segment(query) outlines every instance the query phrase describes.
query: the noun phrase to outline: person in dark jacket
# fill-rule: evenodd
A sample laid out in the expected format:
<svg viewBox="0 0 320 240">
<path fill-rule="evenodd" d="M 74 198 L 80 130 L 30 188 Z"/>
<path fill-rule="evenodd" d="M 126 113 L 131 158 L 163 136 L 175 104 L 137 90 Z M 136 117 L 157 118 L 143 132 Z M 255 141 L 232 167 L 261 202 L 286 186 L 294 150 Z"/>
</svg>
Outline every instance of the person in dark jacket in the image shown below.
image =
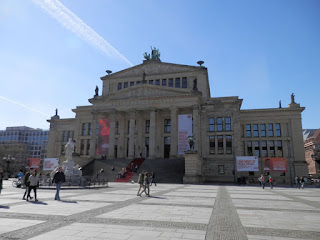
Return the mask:
<svg viewBox="0 0 320 240">
<path fill-rule="evenodd" d="M 30 168 L 28 172 L 24 175 L 23 180 L 23 184 L 24 184 L 26 188 L 22 199 L 25 200 L 26 200 L 26 195 L 27 197 L 30 189 L 29 188 L 30 185 L 29 178 L 31 174 L 31 172 L 33 169 L 34 168 Z M 30 197 L 31 199 L 33 198 L 31 197 Z"/>
<path fill-rule="evenodd" d="M 62 170 L 62 167 L 59 167 L 58 171 L 55 174 L 53 178 L 52 183 L 55 183 L 56 187 L 56 189 L 55 200 L 56 200 L 60 201 L 60 197 L 59 194 L 61 186 L 62 183 L 65 182 L 65 176 Z"/>
<path fill-rule="evenodd" d="M 0 166 L 0 193 L 1 195 L 1 191 L 3 186 L 3 170 Z"/>
</svg>

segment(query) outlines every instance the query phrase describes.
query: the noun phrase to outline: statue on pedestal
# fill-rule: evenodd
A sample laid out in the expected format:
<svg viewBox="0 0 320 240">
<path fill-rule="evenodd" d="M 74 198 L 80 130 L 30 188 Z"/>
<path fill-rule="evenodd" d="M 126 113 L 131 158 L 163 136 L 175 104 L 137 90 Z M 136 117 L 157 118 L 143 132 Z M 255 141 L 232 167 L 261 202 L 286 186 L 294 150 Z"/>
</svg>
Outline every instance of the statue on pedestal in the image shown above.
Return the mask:
<svg viewBox="0 0 320 240">
<path fill-rule="evenodd" d="M 293 92 L 291 95 L 291 103 L 295 103 L 295 98 L 294 100 L 295 96 Z"/>
<path fill-rule="evenodd" d="M 189 136 L 187 137 L 190 149 L 190 150 L 194 150 L 194 142 L 195 138 L 192 134 L 192 136 Z"/>
</svg>

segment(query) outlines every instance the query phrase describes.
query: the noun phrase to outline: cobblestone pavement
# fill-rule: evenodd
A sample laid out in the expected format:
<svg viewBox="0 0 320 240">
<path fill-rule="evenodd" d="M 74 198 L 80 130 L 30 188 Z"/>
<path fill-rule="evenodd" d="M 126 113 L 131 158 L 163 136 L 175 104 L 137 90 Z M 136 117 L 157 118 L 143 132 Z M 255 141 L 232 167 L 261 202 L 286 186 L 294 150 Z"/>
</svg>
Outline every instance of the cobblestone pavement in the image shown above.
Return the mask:
<svg viewBox="0 0 320 240">
<path fill-rule="evenodd" d="M 207 185 L 159 184 L 151 187 L 151 197 L 143 196 L 137 196 L 138 185 L 129 183 L 109 183 L 109 187 L 105 188 L 79 189 L 63 189 L 60 194 L 61 201 L 54 201 L 55 189 L 38 189 L 38 202 L 22 200 L 24 189 L 13 188 L 10 181 L 4 181 L 4 188 L 0 196 L 0 239 L 80 239 L 118 239 L 133 240 L 137 239 L 170 240 L 206 240 L 211 239 L 224 240 L 241 239 L 260 240 L 301 240 L 320 239 L 320 188 L 301 189 L 289 188 L 271 188 Z"/>
</svg>

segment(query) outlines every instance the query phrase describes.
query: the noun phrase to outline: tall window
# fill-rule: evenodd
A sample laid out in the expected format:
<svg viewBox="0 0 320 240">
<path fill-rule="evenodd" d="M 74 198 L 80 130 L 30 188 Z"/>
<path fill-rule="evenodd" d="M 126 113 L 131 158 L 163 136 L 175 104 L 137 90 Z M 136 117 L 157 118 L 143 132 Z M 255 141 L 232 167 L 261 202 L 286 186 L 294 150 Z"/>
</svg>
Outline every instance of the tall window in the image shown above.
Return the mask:
<svg viewBox="0 0 320 240">
<path fill-rule="evenodd" d="M 215 136 L 209 136 L 209 153 L 211 154 L 215 154 Z"/>
<path fill-rule="evenodd" d="M 154 83 L 154 81 L 153 80 L 149 80 L 149 84 L 153 85 Z"/>
<path fill-rule="evenodd" d="M 118 83 L 118 90 L 122 89 L 122 83 Z"/>
<path fill-rule="evenodd" d="M 87 139 L 86 151 L 86 155 L 89 155 L 90 151 L 90 139 Z"/>
<path fill-rule="evenodd" d="M 274 157 L 275 155 L 275 150 L 274 141 L 268 141 L 269 145 L 269 147 L 270 157 Z"/>
<path fill-rule="evenodd" d="M 85 136 L 86 134 L 87 125 L 88 124 L 84 123 L 82 125 L 82 135 Z"/>
<path fill-rule="evenodd" d="M 260 131 L 261 137 L 266 137 L 266 125 L 264 124 L 260 124 Z"/>
<path fill-rule="evenodd" d="M 282 142 L 283 141 L 279 140 L 277 142 L 277 153 L 278 157 L 283 157 L 283 151 Z"/>
<path fill-rule="evenodd" d="M 261 147 L 262 153 L 262 157 L 267 157 L 268 156 L 267 147 L 267 141 L 261 141 Z"/>
<path fill-rule="evenodd" d="M 231 135 L 227 135 L 226 138 L 226 153 L 228 154 L 232 154 L 232 137 Z"/>
<path fill-rule="evenodd" d="M 260 154 L 259 141 L 254 141 L 254 155 L 256 156 L 260 156 Z"/>
<path fill-rule="evenodd" d="M 85 140 L 86 139 L 81 139 L 80 144 L 80 155 L 83 155 L 84 154 Z"/>
<path fill-rule="evenodd" d="M 164 122 L 164 132 L 166 133 L 170 133 L 171 131 L 171 119 L 165 119 Z"/>
<path fill-rule="evenodd" d="M 248 155 L 251 156 L 253 155 L 252 148 L 252 143 L 253 142 L 249 141 L 247 143 L 246 141 L 247 151 Z"/>
<path fill-rule="evenodd" d="M 258 124 L 253 124 L 253 136 L 255 137 L 259 137 L 259 133 Z"/>
<path fill-rule="evenodd" d="M 116 121 L 115 128 L 115 133 L 118 134 L 119 134 L 119 121 Z"/>
<path fill-rule="evenodd" d="M 173 87 L 173 78 L 169 78 L 169 87 Z"/>
<path fill-rule="evenodd" d="M 246 135 L 247 137 L 251 137 L 251 126 L 252 125 L 248 124 L 246 126 Z"/>
<path fill-rule="evenodd" d="M 99 133 L 99 122 L 97 122 L 96 125 L 96 135 L 100 134 Z"/>
<path fill-rule="evenodd" d="M 61 141 L 66 142 L 67 142 L 67 131 L 64 131 L 63 134 L 63 140 Z"/>
<path fill-rule="evenodd" d="M 160 79 L 156 79 L 155 81 L 155 85 L 160 85 Z"/>
<path fill-rule="evenodd" d="M 146 120 L 146 125 L 145 132 L 148 133 L 150 132 L 150 120 Z"/>
<path fill-rule="evenodd" d="M 218 154 L 223 154 L 224 152 L 223 140 L 223 136 L 217 136 L 218 142 Z"/>
<path fill-rule="evenodd" d="M 162 86 L 167 86 L 167 79 L 162 79 Z"/>
<path fill-rule="evenodd" d="M 180 88 L 180 78 L 175 78 L 175 88 Z"/>
<path fill-rule="evenodd" d="M 269 137 L 273 137 L 274 136 L 273 129 L 273 124 L 268 124 L 268 135 Z"/>
<path fill-rule="evenodd" d="M 279 137 L 281 136 L 281 127 L 280 123 L 276 123 L 278 124 L 275 124 L 276 136 Z"/>
<path fill-rule="evenodd" d="M 128 133 L 127 131 L 128 135 L 130 131 L 130 121 L 128 121 L 128 126 L 127 124 Z"/>
<path fill-rule="evenodd" d="M 209 132 L 214 132 L 215 130 L 215 119 L 213 118 L 209 118 Z"/>
<path fill-rule="evenodd" d="M 137 86 L 138 85 L 141 84 L 141 81 L 136 81 Z"/>
<path fill-rule="evenodd" d="M 124 88 L 128 88 L 128 82 L 125 82 L 124 84 Z"/>
<path fill-rule="evenodd" d="M 92 134 L 92 124 L 90 123 L 88 123 L 88 130 L 87 134 L 90 135 Z"/>
<path fill-rule="evenodd" d="M 182 77 L 182 88 L 187 88 L 187 77 Z"/>
<path fill-rule="evenodd" d="M 134 81 L 131 81 L 130 83 L 130 87 L 133 86 L 134 86 Z"/>
<path fill-rule="evenodd" d="M 223 131 L 223 118 L 219 117 L 217 119 L 217 131 Z"/>
<path fill-rule="evenodd" d="M 231 118 L 229 117 L 225 117 L 225 131 L 231 131 Z"/>
</svg>

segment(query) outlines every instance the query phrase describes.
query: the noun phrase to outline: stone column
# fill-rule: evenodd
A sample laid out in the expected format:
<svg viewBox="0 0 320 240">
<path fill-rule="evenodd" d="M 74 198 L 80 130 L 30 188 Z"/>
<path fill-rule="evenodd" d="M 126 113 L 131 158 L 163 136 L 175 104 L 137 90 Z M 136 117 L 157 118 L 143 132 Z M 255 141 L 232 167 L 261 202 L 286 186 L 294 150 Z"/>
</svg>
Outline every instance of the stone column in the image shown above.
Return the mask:
<svg viewBox="0 0 320 240">
<path fill-rule="evenodd" d="M 130 111 L 130 115 L 129 132 L 129 145 L 128 158 L 134 158 L 134 148 L 135 142 L 134 144 L 135 138 L 135 110 L 131 110 L 133 111 Z"/>
<path fill-rule="evenodd" d="M 109 143 L 108 158 L 114 159 L 113 158 L 115 157 L 114 154 L 115 135 L 116 125 L 116 111 L 114 110 L 112 110 L 109 115 L 110 123 L 110 130 Z"/>
<path fill-rule="evenodd" d="M 199 122 L 200 124 L 199 117 L 199 107 L 198 105 L 194 105 L 193 108 L 193 134 L 195 138 L 194 148 L 198 153 L 201 157 L 201 143 L 200 134 L 199 127 L 200 129 Z"/>
<path fill-rule="evenodd" d="M 143 140 L 143 136 L 144 128 L 143 130 L 144 123 L 144 119 L 142 111 L 141 113 L 140 111 L 139 116 L 137 116 L 136 125 L 136 136 L 137 134 L 136 144 L 135 149 L 136 147 L 135 156 L 136 158 L 140 158 L 140 153 L 143 153 L 144 151 L 145 145 Z"/>
<path fill-rule="evenodd" d="M 89 154 L 90 158 L 95 158 L 96 154 L 96 143 L 97 137 L 96 133 L 97 119 L 97 113 L 93 111 L 92 116 L 91 128 L 90 145 Z"/>
<path fill-rule="evenodd" d="M 150 125 L 149 142 L 149 157 L 147 158 L 153 159 L 155 158 L 156 140 L 156 110 L 157 109 L 153 108 L 151 109 L 150 110 Z"/>
<path fill-rule="evenodd" d="M 118 154 L 117 158 L 125 158 L 125 148 L 126 150 L 125 141 L 125 136 L 127 124 L 126 119 L 123 115 L 124 114 L 121 114 L 117 116 L 121 118 L 119 120 L 119 124 L 118 128 L 119 130 L 118 147 Z"/>
<path fill-rule="evenodd" d="M 177 156 L 177 150 L 178 142 L 177 144 L 178 138 L 178 131 L 177 114 L 178 108 L 176 107 L 172 107 L 170 108 L 171 112 L 171 141 L 170 154 L 170 158 L 176 158 Z"/>
</svg>

